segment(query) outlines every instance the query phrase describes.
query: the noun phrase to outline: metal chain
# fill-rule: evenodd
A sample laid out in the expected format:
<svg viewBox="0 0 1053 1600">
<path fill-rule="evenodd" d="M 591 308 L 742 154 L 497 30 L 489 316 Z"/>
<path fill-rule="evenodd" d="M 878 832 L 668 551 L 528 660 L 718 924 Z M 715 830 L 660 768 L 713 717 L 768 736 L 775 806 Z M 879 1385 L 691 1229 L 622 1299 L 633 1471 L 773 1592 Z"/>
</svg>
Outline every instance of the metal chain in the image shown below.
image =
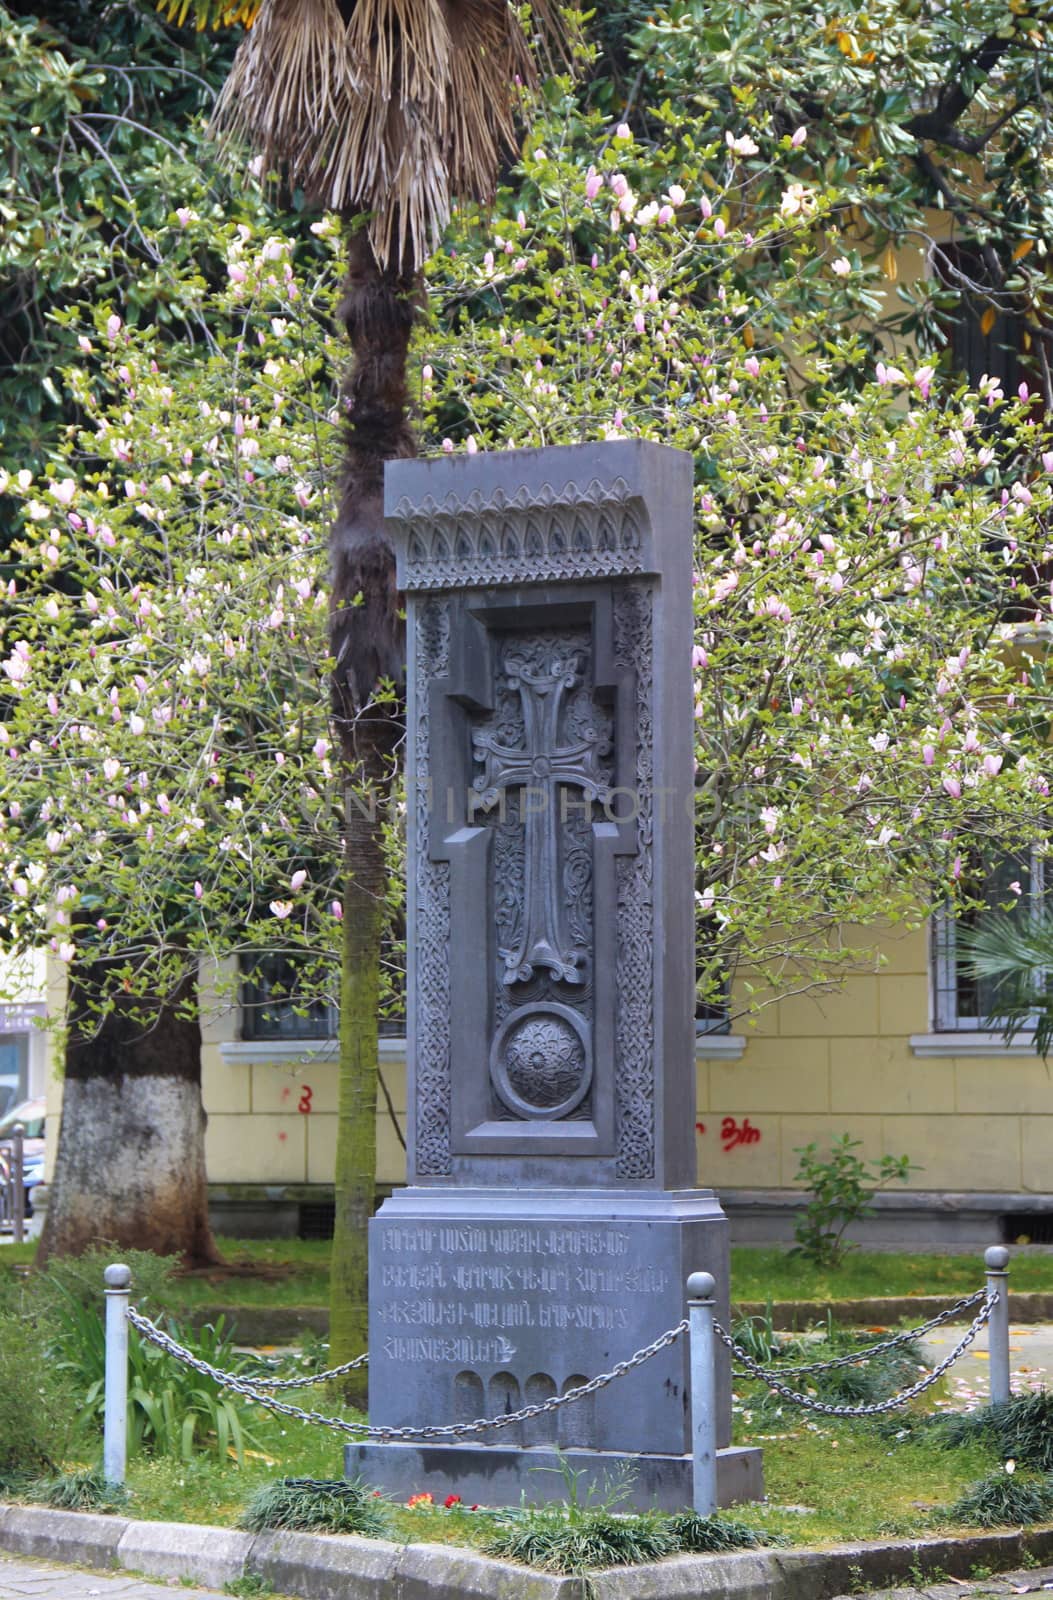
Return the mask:
<svg viewBox="0 0 1053 1600">
<path fill-rule="evenodd" d="M 251 1380 L 256 1387 L 272 1392 L 281 1391 L 317 1385 L 366 1365 L 370 1359 L 367 1351 L 359 1356 L 335 1368 L 303 1377 L 280 1380 L 257 1378 Z"/>
<path fill-rule="evenodd" d="M 769 1389 L 802 1408 L 819 1414 L 837 1417 L 863 1417 L 879 1415 L 897 1408 L 933 1386 L 964 1352 L 988 1320 L 999 1297 L 997 1290 L 984 1300 L 980 1310 L 958 1344 L 942 1362 L 921 1380 L 886 1401 L 862 1406 L 831 1405 L 801 1394 L 775 1379 L 748 1356 L 719 1324 L 714 1323 L 715 1332 L 736 1358 L 742 1362 L 747 1372 L 765 1383 Z"/>
<path fill-rule="evenodd" d="M 545 1414 L 590 1395 L 649 1360 L 688 1331 L 689 1323 L 686 1319 L 622 1362 L 616 1363 L 612 1369 L 565 1393 L 496 1417 L 455 1424 L 398 1428 L 377 1426 L 330 1417 L 287 1404 L 262 1391 L 253 1381 L 223 1372 L 189 1351 L 140 1313 L 129 1307 L 126 1314 L 129 1321 L 145 1337 L 167 1353 L 223 1387 L 278 1413 L 311 1423 L 327 1426 L 360 1438 L 392 1439 L 455 1438 L 489 1429 L 500 1429 Z"/>
<path fill-rule="evenodd" d="M 830 1361 L 788 1365 L 776 1372 L 772 1369 L 773 1375 L 781 1377 L 792 1377 L 849 1366 L 917 1338 L 946 1322 L 954 1320 L 958 1315 L 984 1299 L 987 1290 L 980 1289 L 937 1314 L 918 1327 L 904 1331 L 884 1341 L 870 1345 Z"/>
</svg>

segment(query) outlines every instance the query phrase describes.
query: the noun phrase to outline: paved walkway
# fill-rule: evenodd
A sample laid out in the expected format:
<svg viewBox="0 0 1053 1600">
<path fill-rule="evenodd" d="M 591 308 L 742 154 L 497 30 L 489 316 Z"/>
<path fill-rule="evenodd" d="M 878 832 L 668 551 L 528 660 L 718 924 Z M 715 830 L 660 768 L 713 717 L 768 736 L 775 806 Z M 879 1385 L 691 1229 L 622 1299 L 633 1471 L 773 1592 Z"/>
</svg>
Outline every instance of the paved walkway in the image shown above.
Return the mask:
<svg viewBox="0 0 1053 1600">
<path fill-rule="evenodd" d="M 867 1600 L 998 1600 L 1031 1594 L 1040 1595 L 1046 1600 L 1053 1589 L 1053 1567 L 1038 1567 L 1014 1572 L 995 1575 L 981 1580 L 954 1580 L 936 1583 L 923 1587 L 868 1591 Z M 835 1600 L 858 1600 L 858 1596 L 837 1596 Z"/>
<path fill-rule="evenodd" d="M 1026 1392 L 1028 1388 L 1053 1385 L 1053 1326 L 1047 1323 L 1026 1325 L 1013 1323 L 1010 1327 L 1010 1357 L 1013 1393 Z M 985 1326 L 948 1376 L 955 1405 L 976 1399 L 985 1404 L 989 1390 L 989 1364 L 987 1330 Z M 922 1340 L 922 1347 L 931 1361 L 937 1362 L 945 1357 L 965 1332 L 967 1324 L 942 1326 Z"/>
<path fill-rule="evenodd" d="M 176 1594 L 189 1600 L 230 1600 L 217 1591 L 154 1582 L 119 1573 L 115 1574 L 55 1566 L 45 1562 L 0 1553 L 0 1600 L 172 1600 Z"/>
</svg>

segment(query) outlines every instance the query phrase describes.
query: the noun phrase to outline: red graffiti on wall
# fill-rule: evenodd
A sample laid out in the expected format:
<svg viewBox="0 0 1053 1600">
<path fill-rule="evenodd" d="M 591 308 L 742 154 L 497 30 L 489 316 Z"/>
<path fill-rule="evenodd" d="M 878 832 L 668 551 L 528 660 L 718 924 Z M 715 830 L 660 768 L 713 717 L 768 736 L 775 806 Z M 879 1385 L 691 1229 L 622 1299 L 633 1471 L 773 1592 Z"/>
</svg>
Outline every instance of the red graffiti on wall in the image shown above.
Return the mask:
<svg viewBox="0 0 1053 1600">
<path fill-rule="evenodd" d="M 304 1114 L 310 1114 L 312 1110 L 312 1103 L 313 1091 L 311 1087 L 305 1086 L 302 1091 L 297 1108 L 299 1113 Z"/>
<path fill-rule="evenodd" d="M 762 1135 L 760 1130 L 751 1124 L 748 1115 L 739 1124 L 733 1116 L 727 1116 L 722 1119 L 720 1135 L 725 1154 L 741 1146 L 756 1144 L 761 1141 Z"/>
</svg>

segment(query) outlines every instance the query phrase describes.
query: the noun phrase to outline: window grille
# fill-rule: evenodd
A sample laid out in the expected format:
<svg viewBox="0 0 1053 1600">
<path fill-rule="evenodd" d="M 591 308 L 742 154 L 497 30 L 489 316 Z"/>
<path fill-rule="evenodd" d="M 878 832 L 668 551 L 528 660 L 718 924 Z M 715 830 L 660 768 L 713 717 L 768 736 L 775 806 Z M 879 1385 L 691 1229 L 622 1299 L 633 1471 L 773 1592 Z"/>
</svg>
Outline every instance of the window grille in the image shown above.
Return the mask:
<svg viewBox="0 0 1053 1600">
<path fill-rule="evenodd" d="M 1044 863 L 1035 853 L 1022 856 L 1005 855 L 996 858 L 976 859 L 970 866 L 969 896 L 981 903 L 956 915 L 948 909 L 937 914 L 932 923 L 933 1023 L 936 1032 L 973 1031 L 1000 1031 L 1003 1025 L 997 1012 L 997 980 L 973 976 L 959 947 L 958 934 L 962 927 L 978 929 L 993 915 L 1016 907 L 1016 914 L 1031 915 L 1041 910 L 1044 893 Z"/>
</svg>

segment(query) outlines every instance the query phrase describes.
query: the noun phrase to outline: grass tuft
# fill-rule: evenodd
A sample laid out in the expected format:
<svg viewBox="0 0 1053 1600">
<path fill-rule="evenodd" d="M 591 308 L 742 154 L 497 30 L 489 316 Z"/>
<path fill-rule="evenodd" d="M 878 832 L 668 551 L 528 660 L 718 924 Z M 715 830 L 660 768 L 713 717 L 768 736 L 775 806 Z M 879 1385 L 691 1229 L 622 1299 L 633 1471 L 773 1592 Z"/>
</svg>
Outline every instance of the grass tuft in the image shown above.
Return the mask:
<svg viewBox="0 0 1053 1600">
<path fill-rule="evenodd" d="M 784 1536 L 764 1535 L 744 1523 L 717 1513 L 703 1517 L 693 1510 L 672 1515 L 668 1520 L 668 1525 L 676 1540 L 678 1550 L 685 1553 L 707 1553 L 788 1543 Z"/>
<path fill-rule="evenodd" d="M 250 1531 L 274 1529 L 352 1533 L 380 1538 L 391 1533 L 389 1510 L 370 1487 L 358 1480 L 325 1480 L 305 1478 L 282 1478 L 259 1489 L 248 1501 L 238 1525 Z"/>
<path fill-rule="evenodd" d="M 1008 1473 L 1004 1470 L 998 1470 L 973 1483 L 947 1513 L 950 1520 L 967 1525 L 987 1528 L 1025 1525 L 1047 1521 L 1053 1514 L 1053 1479 Z"/>
<path fill-rule="evenodd" d="M 57 1509 L 108 1512 L 121 1510 L 127 1505 L 129 1496 L 124 1486 L 108 1481 L 98 1470 L 80 1470 L 37 1480 L 28 1485 L 25 1491 L 26 1498 L 36 1503 Z"/>
<path fill-rule="evenodd" d="M 667 1519 L 654 1512 L 633 1516 L 619 1515 L 605 1508 L 581 1509 L 570 1516 L 564 1508 L 555 1506 L 535 1509 L 487 1534 L 483 1544 L 484 1553 L 551 1572 L 578 1575 L 598 1569 L 649 1562 L 674 1553 L 680 1548 Z"/>
<path fill-rule="evenodd" d="M 1013 1397 L 1005 1403 L 947 1417 L 935 1434 L 949 1449 L 973 1440 L 994 1448 L 1003 1459 L 1013 1459 L 1022 1467 L 1038 1472 L 1053 1472 L 1053 1390 L 1042 1390 Z"/>
</svg>

